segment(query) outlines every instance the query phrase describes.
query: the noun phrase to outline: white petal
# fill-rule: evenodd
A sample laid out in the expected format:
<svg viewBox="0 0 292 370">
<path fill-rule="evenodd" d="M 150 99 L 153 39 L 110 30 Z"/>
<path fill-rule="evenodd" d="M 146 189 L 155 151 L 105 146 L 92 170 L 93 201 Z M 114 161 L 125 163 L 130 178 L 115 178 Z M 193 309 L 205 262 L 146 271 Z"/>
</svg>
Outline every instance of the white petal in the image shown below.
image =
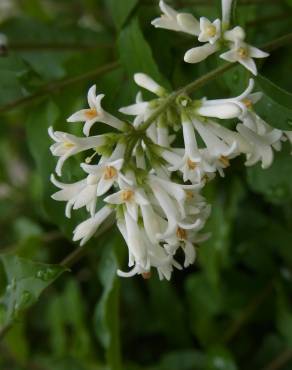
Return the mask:
<svg viewBox="0 0 292 370">
<path fill-rule="evenodd" d="M 137 85 L 146 89 L 154 93 L 155 94 L 159 95 L 161 90 L 161 86 L 157 84 L 154 80 L 147 75 L 143 73 L 137 73 L 134 75 L 134 79 Z"/>
<path fill-rule="evenodd" d="M 253 59 L 251 58 L 242 58 L 237 61 L 241 64 L 252 73 L 255 75 L 257 75 L 257 68 L 255 63 Z"/>
<path fill-rule="evenodd" d="M 91 109 L 94 109 L 95 108 L 96 92 L 96 85 L 94 85 L 88 90 L 87 101 L 88 99 L 88 104 Z"/>
<path fill-rule="evenodd" d="M 170 18 L 176 18 L 177 14 L 178 14 L 176 10 L 175 10 L 164 2 L 163 0 L 160 0 L 159 5 L 160 8 L 162 12 Z"/>
<path fill-rule="evenodd" d="M 231 11 L 232 7 L 232 0 L 222 0 L 222 21 L 224 25 L 228 26 L 230 22 Z"/>
<path fill-rule="evenodd" d="M 103 195 L 112 187 L 114 183 L 114 179 L 111 179 L 107 180 L 102 177 L 99 182 L 97 188 L 96 192 L 96 196 L 98 196 L 98 197 Z"/>
<path fill-rule="evenodd" d="M 254 58 L 264 58 L 269 56 L 269 53 L 263 51 L 255 47 L 251 46 L 249 46 L 249 52 L 251 57 Z"/>
<path fill-rule="evenodd" d="M 87 118 L 86 114 L 88 111 L 88 109 L 83 109 L 71 115 L 67 120 L 67 122 L 83 122 L 87 120 Z"/>
<path fill-rule="evenodd" d="M 226 103 L 224 104 L 220 104 L 212 106 L 203 106 L 197 109 L 197 113 L 202 116 L 209 117 L 213 117 L 223 119 L 229 119 L 238 117 L 241 113 L 241 109 L 236 104 L 232 103 Z"/>
<path fill-rule="evenodd" d="M 149 104 L 148 102 L 141 102 L 129 106 L 120 108 L 119 111 L 120 112 L 127 115 L 135 115 L 133 116 L 144 114 Z"/>
<path fill-rule="evenodd" d="M 245 32 L 243 28 L 238 26 L 237 26 L 232 29 L 225 32 L 224 34 L 224 38 L 229 41 L 235 42 L 242 41 L 245 39 Z"/>
<path fill-rule="evenodd" d="M 122 199 L 123 190 L 121 190 L 117 192 L 108 196 L 104 199 L 105 202 L 113 204 L 121 204 L 125 202 Z"/>
<path fill-rule="evenodd" d="M 198 20 L 192 15 L 188 13 L 179 13 L 176 18 L 178 23 L 180 27 L 183 32 L 188 33 L 192 35 L 198 35 L 200 31 L 200 26 Z"/>
<path fill-rule="evenodd" d="M 210 45 L 212 44 L 205 44 L 204 46 L 196 47 L 187 51 L 184 57 L 184 61 L 188 63 L 196 63 L 200 62 L 205 59 L 210 55 L 214 53 L 218 50 L 218 45 L 216 44 Z"/>
<path fill-rule="evenodd" d="M 220 59 L 221 58 L 232 63 L 237 61 L 238 59 L 238 57 L 235 50 L 233 49 L 231 50 L 230 50 L 220 55 Z"/>
</svg>

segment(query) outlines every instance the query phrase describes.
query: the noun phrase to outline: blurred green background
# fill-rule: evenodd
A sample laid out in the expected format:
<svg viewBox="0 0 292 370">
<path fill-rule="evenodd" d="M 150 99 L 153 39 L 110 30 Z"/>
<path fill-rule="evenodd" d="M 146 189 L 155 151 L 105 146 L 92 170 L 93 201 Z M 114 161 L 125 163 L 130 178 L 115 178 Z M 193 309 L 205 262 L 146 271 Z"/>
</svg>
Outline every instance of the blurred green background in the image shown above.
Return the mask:
<svg viewBox="0 0 292 370">
<path fill-rule="evenodd" d="M 274 163 L 270 169 L 262 170 L 259 165 L 246 170 L 242 159 L 234 161 L 225 178 L 212 181 L 206 192 L 207 199 L 213 204 L 213 213 L 207 227 L 213 237 L 199 248 L 197 264 L 183 272 L 175 271 L 171 282 L 159 282 L 156 276 L 146 281 L 141 278 L 123 279 L 116 277 L 116 267 L 126 265 L 126 246 L 114 227 L 88 243 L 81 256 L 76 245 L 71 242 L 73 227 L 85 217 L 79 211 L 71 221 L 64 218 L 64 205 L 53 201 L 50 196 L 55 190 L 48 180 L 56 164 L 49 151 L 51 141 L 46 133 L 49 126 L 81 135 L 81 125 L 68 125 L 65 120 L 71 113 L 84 106 L 87 89 L 96 82 L 98 92 L 106 92 L 105 107 L 118 116 L 117 109 L 132 102 L 138 90 L 132 79 L 134 72 L 146 72 L 166 87 L 176 89 L 224 63 L 215 57 L 197 65 L 186 65 L 183 61 L 183 53 L 195 43 L 191 37 L 152 28 L 149 22 L 160 13 L 157 0 L 0 0 L 0 31 L 8 37 L 8 48 L 2 48 L 0 60 L 0 236 L 0 370 L 13 370 L 259 370 L 292 369 L 292 174 L 291 146 L 285 144 L 282 152 L 276 154 Z M 291 31 L 292 15 L 292 1 L 238 0 L 236 11 L 237 22 L 246 28 L 250 42 L 257 47 Z M 292 43 L 274 51 L 261 68 L 261 74 L 287 91 L 292 91 Z M 244 90 L 249 76 L 241 67 L 236 67 L 202 88 L 196 96 L 221 97 L 235 95 Z M 220 16 L 220 1 L 174 0 L 168 4 L 213 19 Z M 79 179 L 78 161 L 71 159 L 66 167 L 64 180 L 69 182 Z M 69 257 L 73 261 L 71 269 L 65 268 L 67 255 L 77 250 L 77 258 Z M 271 114 L 264 118 L 276 121 L 278 117 Z M 101 125 L 97 125 L 99 133 L 106 129 Z"/>
</svg>

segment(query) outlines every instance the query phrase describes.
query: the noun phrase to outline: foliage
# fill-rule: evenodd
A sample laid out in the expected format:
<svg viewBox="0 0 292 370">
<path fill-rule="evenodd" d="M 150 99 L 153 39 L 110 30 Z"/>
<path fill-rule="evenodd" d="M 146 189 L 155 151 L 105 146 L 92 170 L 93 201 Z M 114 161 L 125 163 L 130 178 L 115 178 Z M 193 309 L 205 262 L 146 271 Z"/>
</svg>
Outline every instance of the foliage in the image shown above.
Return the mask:
<svg viewBox="0 0 292 370">
<path fill-rule="evenodd" d="M 183 51 L 192 46 L 192 39 L 182 35 L 153 30 L 149 22 L 158 14 L 157 1 L 151 0 L 34 0 L 20 2 L 11 0 L 6 20 L 0 4 L 1 30 L 9 39 L 7 51 L 0 58 L 0 228 L 1 232 L 0 251 L 0 332 L 3 338 L 0 347 L 0 368 L 12 370 L 38 369 L 75 370 L 212 370 L 261 369 L 292 345 L 292 308 L 292 168 L 289 145 L 283 142 L 284 150 L 276 154 L 272 167 L 264 171 L 258 166 L 247 170 L 239 159 L 226 178 L 209 184 L 206 194 L 215 206 L 208 228 L 214 237 L 200 247 L 197 264 L 184 272 L 175 272 L 172 282 L 160 282 L 154 277 L 148 281 L 138 278 L 122 280 L 116 276 L 116 268 L 125 262 L 123 241 L 112 228 L 86 246 L 84 257 L 75 263 L 70 271 L 59 263 L 78 246 L 70 242 L 74 220 L 65 221 L 63 205 L 51 200 L 53 189 L 48 180 L 55 163 L 49 154 L 50 141 L 46 131 L 50 125 L 79 134 L 80 127 L 66 124 L 66 118 L 81 106 L 87 88 L 96 82 L 99 91 L 106 93 L 105 103 L 107 110 L 114 112 L 117 107 L 131 103 L 138 90 L 131 80 L 133 72 L 146 72 L 166 86 L 180 87 L 218 66 L 222 61 L 205 61 L 200 66 L 183 64 Z M 261 68 L 256 85 L 265 94 L 256 111 L 273 126 L 285 130 L 292 130 L 292 44 L 274 51 Z M 237 1 L 236 19 L 246 26 L 254 45 L 260 45 L 291 31 L 292 9 L 291 1 L 255 1 Z M 239 94 L 248 78 L 243 70 L 236 67 L 205 86 L 198 92 L 200 96 L 220 97 Z M 215 18 L 218 9 L 213 1 L 184 1 L 171 1 L 197 13 Z M 100 75 L 99 68 L 117 60 L 120 64 Z M 73 160 L 66 165 L 72 167 L 70 182 L 79 176 Z M 283 369 L 290 370 L 291 360 Z M 84 77 L 74 82 L 76 76 Z M 82 219 L 82 211 L 76 217 Z"/>
</svg>

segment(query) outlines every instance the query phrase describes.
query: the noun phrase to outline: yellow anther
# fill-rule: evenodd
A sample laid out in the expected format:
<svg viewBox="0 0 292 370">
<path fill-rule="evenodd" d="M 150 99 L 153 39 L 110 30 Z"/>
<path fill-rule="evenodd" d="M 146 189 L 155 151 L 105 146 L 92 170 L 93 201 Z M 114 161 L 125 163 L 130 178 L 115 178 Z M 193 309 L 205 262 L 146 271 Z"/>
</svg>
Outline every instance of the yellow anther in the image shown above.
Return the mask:
<svg viewBox="0 0 292 370">
<path fill-rule="evenodd" d="M 187 164 L 189 168 L 189 169 L 193 170 L 197 167 L 197 163 L 192 161 L 193 160 L 189 159 L 187 160 Z"/>
<path fill-rule="evenodd" d="M 194 197 L 194 195 L 192 191 L 188 190 L 185 191 L 187 199 L 193 199 Z"/>
<path fill-rule="evenodd" d="M 178 227 L 177 232 L 176 230 L 176 235 L 179 240 L 186 240 L 187 238 L 187 233 L 185 229 Z"/>
<path fill-rule="evenodd" d="M 209 37 L 214 37 L 216 35 L 217 31 L 216 27 L 214 25 L 210 25 L 206 28 L 206 32 Z"/>
<path fill-rule="evenodd" d="M 223 156 L 222 155 L 219 159 L 220 162 L 226 167 L 230 166 L 230 161 L 227 157 Z"/>
<path fill-rule="evenodd" d="M 245 106 L 249 109 L 252 108 L 253 104 L 251 100 L 249 99 L 244 99 L 243 102 Z"/>
<path fill-rule="evenodd" d="M 248 57 L 249 55 L 248 49 L 243 47 L 241 47 L 237 49 L 237 53 L 240 58 L 244 59 Z"/>
<path fill-rule="evenodd" d="M 96 109 L 88 109 L 85 111 L 85 115 L 87 119 L 92 119 L 98 116 L 98 113 Z"/>
<path fill-rule="evenodd" d="M 133 198 L 134 194 L 135 193 L 131 190 L 125 190 L 121 193 L 121 197 L 122 201 L 126 202 L 131 200 Z"/>
<path fill-rule="evenodd" d="M 104 178 L 105 180 L 109 180 L 113 178 L 117 175 L 117 171 L 114 167 L 110 166 L 106 166 L 104 172 Z"/>
</svg>

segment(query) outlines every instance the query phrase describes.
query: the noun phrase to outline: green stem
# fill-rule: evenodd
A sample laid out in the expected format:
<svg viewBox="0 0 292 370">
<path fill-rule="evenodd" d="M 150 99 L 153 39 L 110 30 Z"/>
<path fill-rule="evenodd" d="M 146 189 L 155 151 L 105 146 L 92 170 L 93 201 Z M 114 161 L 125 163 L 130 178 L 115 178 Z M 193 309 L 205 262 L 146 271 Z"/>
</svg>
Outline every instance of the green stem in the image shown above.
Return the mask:
<svg viewBox="0 0 292 370">
<path fill-rule="evenodd" d="M 203 76 L 185 86 L 181 88 L 169 95 L 159 107 L 152 114 L 139 128 L 139 131 L 143 131 L 147 130 L 152 123 L 158 118 L 160 114 L 164 112 L 175 100 L 179 95 L 184 94 L 190 94 L 214 79 L 223 74 L 230 69 L 236 66 L 238 63 L 227 63 L 209 72 Z M 292 33 L 288 34 L 280 37 L 262 46 L 262 50 L 263 49 L 267 51 L 272 51 L 292 41 Z"/>
</svg>

